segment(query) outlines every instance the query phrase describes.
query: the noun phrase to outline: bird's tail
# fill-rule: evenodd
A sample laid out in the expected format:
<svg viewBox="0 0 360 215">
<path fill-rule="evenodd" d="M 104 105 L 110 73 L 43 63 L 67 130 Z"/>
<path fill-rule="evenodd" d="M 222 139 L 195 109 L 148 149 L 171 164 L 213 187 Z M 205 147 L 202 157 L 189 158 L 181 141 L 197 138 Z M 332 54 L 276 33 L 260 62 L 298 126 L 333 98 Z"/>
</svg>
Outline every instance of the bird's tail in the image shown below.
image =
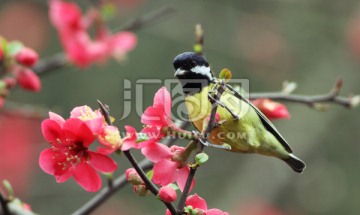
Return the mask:
<svg viewBox="0 0 360 215">
<path fill-rule="evenodd" d="M 306 166 L 304 162 L 292 154 L 289 154 L 289 157 L 285 159 L 283 159 L 295 172 L 302 173 Z"/>
</svg>

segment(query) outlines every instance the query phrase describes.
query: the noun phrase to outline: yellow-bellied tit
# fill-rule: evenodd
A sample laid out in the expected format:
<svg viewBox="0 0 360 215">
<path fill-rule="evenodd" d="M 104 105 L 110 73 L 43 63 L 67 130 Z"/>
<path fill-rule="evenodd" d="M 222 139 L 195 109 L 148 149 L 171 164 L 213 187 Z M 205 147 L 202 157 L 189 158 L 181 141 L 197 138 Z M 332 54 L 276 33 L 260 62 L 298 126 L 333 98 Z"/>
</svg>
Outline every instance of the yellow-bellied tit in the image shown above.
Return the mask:
<svg viewBox="0 0 360 215">
<path fill-rule="evenodd" d="M 220 102 L 224 106 L 218 106 L 217 113 L 220 117 L 221 123 L 210 134 L 208 141 L 213 144 L 218 145 L 230 145 L 233 152 L 254 153 L 276 157 L 284 161 L 296 172 L 301 173 L 305 167 L 305 163 L 292 154 L 292 150 L 285 140 L 270 121 L 248 100 L 239 93 L 234 91 L 231 87 L 226 87 L 220 98 Z M 209 93 L 213 91 L 219 81 L 213 74 L 210 68 L 209 64 L 203 56 L 192 52 L 186 52 L 176 56 L 173 62 L 175 70 L 175 76 L 180 82 L 182 86 L 185 98 L 185 102 L 189 118 L 197 130 L 203 131 L 204 121 L 209 115 L 212 109 L 212 105 L 208 97 Z"/>
</svg>

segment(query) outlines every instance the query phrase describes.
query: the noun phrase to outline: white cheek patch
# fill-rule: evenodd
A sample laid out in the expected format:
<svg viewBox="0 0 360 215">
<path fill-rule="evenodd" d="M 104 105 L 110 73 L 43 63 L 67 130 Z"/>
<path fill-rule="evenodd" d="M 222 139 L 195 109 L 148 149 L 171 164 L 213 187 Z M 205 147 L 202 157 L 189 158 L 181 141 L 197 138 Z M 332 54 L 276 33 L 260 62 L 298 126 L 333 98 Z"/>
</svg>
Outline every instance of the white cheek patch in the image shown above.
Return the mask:
<svg viewBox="0 0 360 215">
<path fill-rule="evenodd" d="M 197 66 L 191 69 L 191 71 L 195 73 L 203 75 L 208 77 L 209 80 L 212 80 L 213 78 L 212 73 L 211 75 L 210 67 L 204 66 Z"/>
</svg>

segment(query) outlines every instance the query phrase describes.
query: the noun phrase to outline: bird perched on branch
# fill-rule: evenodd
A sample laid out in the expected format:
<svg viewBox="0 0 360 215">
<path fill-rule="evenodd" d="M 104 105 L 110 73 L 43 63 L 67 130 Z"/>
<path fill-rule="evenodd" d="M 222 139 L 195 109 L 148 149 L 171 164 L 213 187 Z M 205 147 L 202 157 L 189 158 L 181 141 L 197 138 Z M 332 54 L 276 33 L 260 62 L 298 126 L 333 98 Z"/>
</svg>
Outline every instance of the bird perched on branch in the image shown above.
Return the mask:
<svg viewBox="0 0 360 215">
<path fill-rule="evenodd" d="M 224 87 L 223 92 L 218 103 L 217 115 L 221 117 L 217 121 L 217 127 L 211 131 L 208 141 L 216 145 L 226 145 L 231 147 L 231 151 L 235 152 L 250 153 L 256 153 L 264 155 L 276 157 L 284 161 L 296 172 L 301 173 L 305 167 L 305 163 L 292 154 L 292 150 L 285 140 L 270 121 L 248 100 L 230 86 L 215 77 L 210 68 L 209 64 L 203 56 L 192 52 L 186 52 L 176 56 L 173 62 L 175 70 L 175 76 L 180 82 L 182 86 L 189 119 L 200 133 L 204 128 L 204 120 L 208 120 L 210 114 L 212 109 L 212 104 L 209 99 L 215 99 L 210 96 L 217 93 L 220 87 Z"/>
</svg>

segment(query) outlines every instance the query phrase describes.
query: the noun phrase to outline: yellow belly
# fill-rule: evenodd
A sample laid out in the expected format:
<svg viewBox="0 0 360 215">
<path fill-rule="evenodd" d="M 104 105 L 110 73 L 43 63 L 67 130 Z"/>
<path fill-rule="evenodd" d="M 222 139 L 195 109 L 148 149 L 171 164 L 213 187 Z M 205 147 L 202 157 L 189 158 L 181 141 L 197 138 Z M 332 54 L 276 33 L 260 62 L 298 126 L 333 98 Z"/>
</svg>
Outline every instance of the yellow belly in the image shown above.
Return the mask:
<svg viewBox="0 0 360 215">
<path fill-rule="evenodd" d="M 212 131 L 208 139 L 208 141 L 214 144 L 228 144 L 232 147 L 230 151 L 239 152 L 243 152 L 250 153 L 254 152 L 266 155 L 269 155 L 278 157 L 287 156 L 287 153 L 274 136 L 266 130 L 257 114 L 253 108 L 245 102 L 238 99 L 228 91 L 225 91 L 222 95 L 220 101 L 226 105 L 232 112 L 239 116 L 239 119 L 234 119 L 230 113 L 225 109 L 219 105 L 217 112 L 220 116 L 220 120 L 226 120 L 222 125 Z M 203 129 L 203 122 L 206 117 L 208 117 L 211 112 L 211 104 L 208 99 L 208 92 L 212 85 L 206 87 L 199 93 L 185 97 L 185 101 L 190 121 L 193 123 L 197 130 L 202 131 Z"/>
</svg>

